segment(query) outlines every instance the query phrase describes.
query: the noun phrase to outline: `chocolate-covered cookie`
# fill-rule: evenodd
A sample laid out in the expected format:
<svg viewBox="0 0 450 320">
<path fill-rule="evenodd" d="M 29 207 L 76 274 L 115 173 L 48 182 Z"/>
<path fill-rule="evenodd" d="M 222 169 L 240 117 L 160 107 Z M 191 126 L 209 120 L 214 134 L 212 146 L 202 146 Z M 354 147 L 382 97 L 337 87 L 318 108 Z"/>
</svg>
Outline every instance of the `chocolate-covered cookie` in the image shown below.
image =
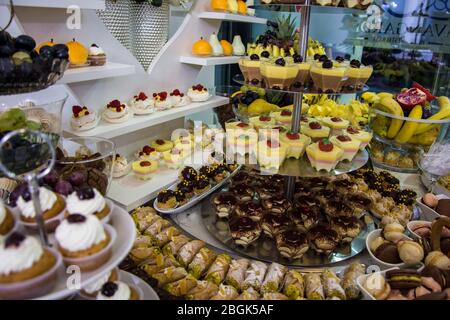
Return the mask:
<svg viewBox="0 0 450 320">
<path fill-rule="evenodd" d="M 400 258 L 398 250 L 396 245 L 392 243 L 382 243 L 376 250 L 374 254 L 378 259 L 384 262 L 392 264 L 398 264 L 402 262 Z"/>
<path fill-rule="evenodd" d="M 262 219 L 263 215 L 263 209 L 260 203 L 257 203 L 250 201 L 246 202 L 244 202 L 237 205 L 235 209 L 235 214 L 239 216 L 245 216 L 250 218 L 255 221 L 259 221 Z"/>
</svg>

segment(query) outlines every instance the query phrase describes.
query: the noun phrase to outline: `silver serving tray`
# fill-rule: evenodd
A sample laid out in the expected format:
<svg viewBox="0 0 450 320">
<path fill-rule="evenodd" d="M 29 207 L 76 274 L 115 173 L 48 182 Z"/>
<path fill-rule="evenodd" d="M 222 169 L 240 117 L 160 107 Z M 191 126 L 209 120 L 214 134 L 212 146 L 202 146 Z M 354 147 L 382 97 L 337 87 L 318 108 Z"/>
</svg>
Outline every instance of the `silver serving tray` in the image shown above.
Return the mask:
<svg viewBox="0 0 450 320">
<path fill-rule="evenodd" d="M 170 215 L 180 213 L 196 205 L 204 199 L 213 193 L 217 190 L 221 188 L 240 170 L 241 166 L 240 166 L 226 178 L 220 182 L 213 186 L 206 192 L 200 195 L 195 195 L 185 204 L 181 206 L 178 206 L 172 209 L 163 209 L 159 208 L 157 198 L 155 198 L 154 203 L 154 208 L 159 212 L 163 214 Z M 176 185 L 181 181 L 177 180 L 176 182 L 166 189 L 174 190 L 176 189 Z"/>
<path fill-rule="evenodd" d="M 334 252 L 328 255 L 316 253 L 312 248 L 300 259 L 294 260 L 289 260 L 280 256 L 274 240 L 271 239 L 262 234 L 258 240 L 252 243 L 247 247 L 236 245 L 232 238 L 229 230 L 228 219 L 222 219 L 217 216 L 216 211 L 212 203 L 211 198 L 202 203 L 202 220 L 207 230 L 218 240 L 231 250 L 245 256 L 258 260 L 270 263 L 274 262 L 293 267 L 322 267 L 332 265 L 339 262 L 350 259 L 362 252 L 366 249 L 365 240 L 368 234 L 376 228 L 373 222 L 365 223 L 361 233 L 350 244 L 342 245 Z"/>
</svg>

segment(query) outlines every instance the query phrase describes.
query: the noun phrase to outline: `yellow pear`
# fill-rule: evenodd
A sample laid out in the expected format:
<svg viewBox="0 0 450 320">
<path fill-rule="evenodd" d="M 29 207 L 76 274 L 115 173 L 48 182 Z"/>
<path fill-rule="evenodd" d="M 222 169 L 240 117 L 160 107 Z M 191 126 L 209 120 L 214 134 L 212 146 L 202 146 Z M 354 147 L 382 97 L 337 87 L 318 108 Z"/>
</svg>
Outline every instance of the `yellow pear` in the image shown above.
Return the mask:
<svg viewBox="0 0 450 320">
<path fill-rule="evenodd" d="M 235 14 L 238 12 L 238 4 L 237 0 L 228 0 L 227 4 L 228 6 L 228 11 Z"/>
</svg>

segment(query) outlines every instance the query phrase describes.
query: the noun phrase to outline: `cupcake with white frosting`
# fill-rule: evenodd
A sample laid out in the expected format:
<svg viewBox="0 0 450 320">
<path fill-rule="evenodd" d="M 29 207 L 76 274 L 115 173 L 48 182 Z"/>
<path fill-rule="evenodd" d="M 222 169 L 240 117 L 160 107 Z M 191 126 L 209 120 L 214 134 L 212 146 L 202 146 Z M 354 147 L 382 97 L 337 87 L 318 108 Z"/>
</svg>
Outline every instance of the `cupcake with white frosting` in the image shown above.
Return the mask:
<svg viewBox="0 0 450 320">
<path fill-rule="evenodd" d="M 70 121 L 72 129 L 76 131 L 84 131 L 92 129 L 97 126 L 99 120 L 99 116 L 95 110 L 90 111 L 86 106 L 81 107 L 81 106 L 76 105 L 72 107 L 72 116 Z"/>
<path fill-rule="evenodd" d="M 91 66 L 102 66 L 106 64 L 106 54 L 104 50 L 96 44 L 92 44 L 89 49 L 88 62 Z"/>
<path fill-rule="evenodd" d="M 113 100 L 107 104 L 105 109 L 103 113 L 103 117 L 105 121 L 112 123 L 122 123 L 128 120 L 133 114 L 133 113 L 130 107 L 126 104 L 122 103 L 118 100 Z"/>
<path fill-rule="evenodd" d="M 97 296 L 97 300 L 141 300 L 141 295 L 138 289 L 123 282 L 119 281 L 113 282 L 108 282 L 103 285 L 100 291 Z"/>
<path fill-rule="evenodd" d="M 130 106 L 133 110 L 135 114 L 140 115 L 150 114 L 155 112 L 155 101 L 151 98 L 148 97 L 144 92 L 140 92 L 139 94 L 133 97 L 129 104 Z"/>
<path fill-rule="evenodd" d="M 119 155 L 121 154 L 116 154 L 115 158 L 113 162 L 113 176 L 114 178 L 118 178 L 122 177 L 130 172 L 131 168 L 131 166 L 126 157 Z"/>
<path fill-rule="evenodd" d="M 60 221 L 61 215 L 64 211 L 66 204 L 63 197 L 44 187 L 39 187 L 39 199 L 42 212 L 42 216 L 45 223 L 46 229 L 49 232 L 53 232 L 59 223 Z M 25 226 L 33 229 L 37 228 L 36 214 L 33 203 L 31 194 L 27 187 L 25 188 L 20 196 L 17 200 L 16 204 L 20 214 L 20 219 Z"/>
<path fill-rule="evenodd" d="M 174 89 L 170 94 L 170 98 L 173 106 L 176 107 L 180 107 L 185 106 L 191 103 L 191 101 L 189 97 L 183 93 L 178 89 Z"/>
<path fill-rule="evenodd" d="M 2 201 L 0 201 L 0 236 L 5 236 L 12 231 L 15 225 L 15 221 L 13 216 L 9 209 L 4 205 Z"/>
<path fill-rule="evenodd" d="M 110 282 L 118 281 L 119 279 L 119 272 L 117 268 L 115 268 L 109 272 L 104 275 L 96 281 L 87 286 L 84 287 L 80 292 L 82 296 L 89 298 L 96 298 L 105 283 Z"/>
<path fill-rule="evenodd" d="M 0 299 L 26 299 L 45 294 L 52 290 L 56 280 L 56 273 L 61 259 L 58 253 L 52 249 L 44 248 L 36 238 L 31 236 L 26 236 L 20 233 L 14 232 L 4 240 L 0 242 Z"/>
<path fill-rule="evenodd" d="M 161 92 L 159 93 L 155 93 L 153 94 L 153 98 L 155 101 L 155 106 L 158 111 L 162 111 L 170 109 L 173 106 L 171 98 L 170 100 L 167 92 Z"/>
<path fill-rule="evenodd" d="M 93 215 L 72 214 L 63 220 L 56 230 L 55 237 L 58 248 L 62 255 L 66 265 L 78 265 L 82 271 L 88 271 L 96 269 L 102 265 L 110 258 L 111 254 L 112 239 L 115 238 L 115 231 L 109 226 L 105 226 Z"/>
<path fill-rule="evenodd" d="M 103 196 L 97 189 L 90 187 L 85 187 L 72 192 L 67 198 L 67 209 L 66 215 L 77 214 L 85 215 L 86 216 L 93 215 L 104 222 L 108 219 L 111 211 L 111 209 Z"/>
</svg>

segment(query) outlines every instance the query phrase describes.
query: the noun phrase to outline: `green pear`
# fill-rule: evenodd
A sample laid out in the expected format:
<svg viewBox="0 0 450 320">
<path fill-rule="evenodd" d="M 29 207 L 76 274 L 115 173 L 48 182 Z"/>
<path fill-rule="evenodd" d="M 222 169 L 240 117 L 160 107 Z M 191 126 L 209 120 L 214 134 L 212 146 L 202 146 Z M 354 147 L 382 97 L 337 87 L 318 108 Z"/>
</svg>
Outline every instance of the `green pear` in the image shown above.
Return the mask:
<svg viewBox="0 0 450 320">
<path fill-rule="evenodd" d="M 228 0 L 227 3 L 228 9 L 231 13 L 236 14 L 238 11 L 238 5 L 237 0 Z"/>
<path fill-rule="evenodd" d="M 209 42 L 213 50 L 212 56 L 223 56 L 224 53 L 222 45 L 221 45 L 217 36 L 214 32 L 210 37 L 210 38 Z"/>
<path fill-rule="evenodd" d="M 237 56 L 241 56 L 245 55 L 246 51 L 246 49 L 243 43 L 242 42 L 241 38 L 239 35 L 235 35 L 233 41 L 232 45 L 233 49 L 233 54 Z"/>
</svg>

